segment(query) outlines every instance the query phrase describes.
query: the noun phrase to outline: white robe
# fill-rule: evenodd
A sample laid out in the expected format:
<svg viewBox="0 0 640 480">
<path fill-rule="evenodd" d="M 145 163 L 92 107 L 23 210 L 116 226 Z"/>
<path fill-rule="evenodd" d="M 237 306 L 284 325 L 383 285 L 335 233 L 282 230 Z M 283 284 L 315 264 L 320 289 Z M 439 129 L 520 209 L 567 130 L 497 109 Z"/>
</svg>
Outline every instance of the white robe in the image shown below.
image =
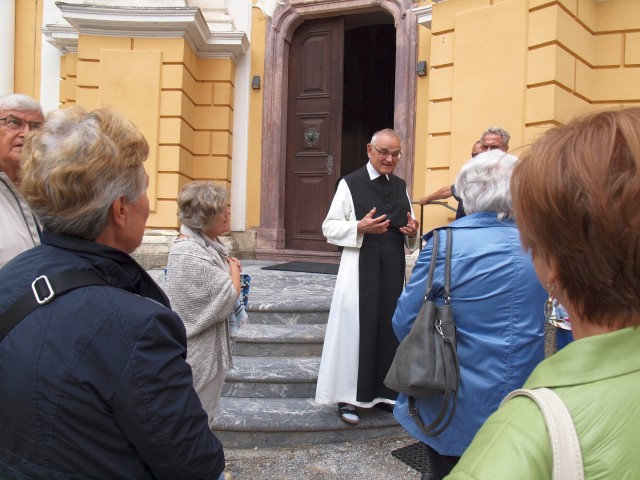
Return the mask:
<svg viewBox="0 0 640 480">
<path fill-rule="evenodd" d="M 378 398 L 366 403 L 356 401 L 359 363 L 359 254 L 365 234 L 357 232 L 358 220 L 355 215 L 355 210 L 350 190 L 346 182 L 341 180 L 327 215 L 322 226 L 324 234 L 328 242 L 343 247 L 341 259 L 330 310 L 320 366 L 315 399 L 317 403 L 330 405 L 340 402 L 367 408 L 379 403 L 395 403 L 387 398 Z M 412 241 L 417 244 L 417 234 Z"/>
</svg>

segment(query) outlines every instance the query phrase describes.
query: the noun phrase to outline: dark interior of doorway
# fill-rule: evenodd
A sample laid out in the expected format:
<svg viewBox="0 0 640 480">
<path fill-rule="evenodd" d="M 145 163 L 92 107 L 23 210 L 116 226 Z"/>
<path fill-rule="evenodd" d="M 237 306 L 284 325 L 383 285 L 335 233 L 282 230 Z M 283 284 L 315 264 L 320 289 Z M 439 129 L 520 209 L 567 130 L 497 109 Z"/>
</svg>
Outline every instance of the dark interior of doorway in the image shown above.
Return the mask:
<svg viewBox="0 0 640 480">
<path fill-rule="evenodd" d="M 340 176 L 344 176 L 367 163 L 366 146 L 375 131 L 385 128 L 393 128 L 394 120 L 396 33 L 392 17 L 388 14 L 379 12 L 375 14 L 357 15 L 346 17 L 344 41 L 344 61 L 342 139 Z"/>
</svg>

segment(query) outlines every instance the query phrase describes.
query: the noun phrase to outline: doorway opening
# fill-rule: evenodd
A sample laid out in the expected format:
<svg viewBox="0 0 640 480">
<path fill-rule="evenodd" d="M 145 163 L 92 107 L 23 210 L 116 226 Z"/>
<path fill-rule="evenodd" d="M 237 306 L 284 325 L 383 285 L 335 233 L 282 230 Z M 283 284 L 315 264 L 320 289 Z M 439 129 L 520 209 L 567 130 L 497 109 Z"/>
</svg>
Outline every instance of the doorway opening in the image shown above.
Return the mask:
<svg viewBox="0 0 640 480">
<path fill-rule="evenodd" d="M 318 151 L 323 160 L 317 170 L 317 176 L 324 174 L 328 200 L 334 194 L 337 177 L 364 164 L 367 160 L 365 147 L 373 132 L 380 128 L 393 127 L 403 140 L 403 157 L 409 160 L 399 163 L 395 172 L 407 182 L 409 190 L 413 182 L 413 157 L 414 149 L 416 85 L 415 64 L 417 56 L 418 36 L 417 16 L 410 12 L 415 5 L 412 0 L 324 0 L 320 2 L 300 1 L 286 3 L 277 10 L 267 31 L 265 63 L 269 68 L 265 70 L 261 161 L 260 210 L 260 223 L 256 238 L 256 258 L 281 258 L 290 260 L 337 259 L 337 252 L 327 251 L 327 244 L 320 231 L 316 241 L 306 245 L 296 245 L 297 240 L 289 236 L 291 216 L 285 200 L 289 196 L 287 177 L 290 140 L 297 138 L 299 144 Z M 318 128 L 306 124 L 292 137 L 289 131 L 291 120 L 288 110 L 291 105 L 290 78 L 283 74 L 290 70 L 291 41 L 300 27 L 311 20 L 336 19 L 336 26 L 343 18 L 340 34 L 363 27 L 385 26 L 395 30 L 395 54 L 387 63 L 382 60 L 388 57 L 370 48 L 376 68 L 370 68 L 370 74 L 365 78 L 366 86 L 378 81 L 378 74 L 383 71 L 395 78 L 395 83 L 376 91 L 375 99 L 369 99 L 368 112 L 372 115 L 385 110 L 388 101 L 381 101 L 381 95 L 388 93 L 393 114 L 393 121 L 382 120 L 353 134 L 353 128 L 345 129 L 345 135 L 352 138 L 342 140 L 342 97 L 338 108 L 326 111 L 334 111 L 337 117 L 326 123 L 327 128 L 335 128 L 338 135 L 333 141 Z M 317 228 L 326 214 L 328 206 L 320 205 L 319 195 L 315 195 L 312 202 L 304 203 L 305 209 L 300 218 L 305 218 L 303 229 Z M 364 40 L 346 42 L 347 50 L 355 50 L 366 46 L 353 43 L 371 42 L 365 36 Z M 340 66 L 338 82 L 344 84 L 344 59 L 331 64 Z M 319 143 L 323 138 L 334 151 L 320 150 Z M 347 125 L 362 123 L 362 117 L 357 121 L 347 118 Z M 297 203 L 298 196 L 295 192 L 289 205 Z M 345 43 L 342 37 L 339 50 L 341 56 Z M 305 183 L 301 192 L 312 191 Z M 385 44 L 392 50 L 393 40 Z M 319 223 L 315 220 L 314 215 L 322 216 Z M 312 71 L 315 63 L 310 61 L 308 65 Z M 341 84 L 336 93 L 342 96 Z M 376 37 L 374 44 L 379 49 Z M 349 66 L 355 64 L 349 59 Z M 353 95 L 352 89 L 346 95 Z"/>
<path fill-rule="evenodd" d="M 384 128 L 394 128 L 394 118 L 396 49 L 396 32 L 391 15 L 383 12 L 345 16 L 344 48 L 343 101 L 341 157 L 340 175 L 345 176 L 367 163 L 366 146 L 374 132 Z"/>
</svg>

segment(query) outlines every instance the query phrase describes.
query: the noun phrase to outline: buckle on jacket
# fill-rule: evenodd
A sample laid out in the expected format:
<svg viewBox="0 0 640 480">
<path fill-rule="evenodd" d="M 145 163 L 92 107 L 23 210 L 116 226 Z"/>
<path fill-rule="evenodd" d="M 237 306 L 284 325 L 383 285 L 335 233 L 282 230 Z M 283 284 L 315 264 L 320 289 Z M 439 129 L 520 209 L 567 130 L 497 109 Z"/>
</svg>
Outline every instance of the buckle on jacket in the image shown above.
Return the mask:
<svg viewBox="0 0 640 480">
<path fill-rule="evenodd" d="M 38 304 L 42 305 L 47 303 L 56 295 L 47 276 L 43 275 L 34 280 L 31 285 L 35 298 Z M 41 297 L 40 289 L 44 289 L 46 287 L 49 292 L 43 292 Z M 37 282 L 42 281 L 40 284 Z M 41 284 L 44 283 L 44 285 Z"/>
</svg>

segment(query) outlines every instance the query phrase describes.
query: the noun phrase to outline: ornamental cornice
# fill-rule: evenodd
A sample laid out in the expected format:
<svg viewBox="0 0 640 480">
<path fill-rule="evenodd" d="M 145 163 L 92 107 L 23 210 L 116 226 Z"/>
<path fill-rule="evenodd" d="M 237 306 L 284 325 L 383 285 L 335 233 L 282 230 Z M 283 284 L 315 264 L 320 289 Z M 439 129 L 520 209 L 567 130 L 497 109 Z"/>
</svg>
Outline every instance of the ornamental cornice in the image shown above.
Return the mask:
<svg viewBox="0 0 640 480">
<path fill-rule="evenodd" d="M 48 42 L 56 48 L 63 54 L 72 53 L 77 53 L 78 47 L 78 33 L 71 25 L 57 24 L 47 24 L 42 30 L 42 32 L 45 36 Z"/>
<path fill-rule="evenodd" d="M 185 38 L 189 44 L 199 57 L 228 58 L 235 60 L 246 53 L 250 43 L 245 32 L 231 31 L 211 31 L 199 8 L 186 6 L 160 7 L 134 6 L 136 7 L 95 5 L 58 2 L 56 4 L 70 28 L 63 25 L 48 25 L 42 30 L 49 42 L 64 52 L 77 51 L 77 34 L 117 37 L 174 38 Z M 73 32 L 75 32 L 75 47 L 73 43 Z"/>
<path fill-rule="evenodd" d="M 413 8 L 412 11 L 416 17 L 419 25 L 423 26 L 431 30 L 432 18 L 432 5 L 428 5 L 421 7 Z"/>
</svg>

